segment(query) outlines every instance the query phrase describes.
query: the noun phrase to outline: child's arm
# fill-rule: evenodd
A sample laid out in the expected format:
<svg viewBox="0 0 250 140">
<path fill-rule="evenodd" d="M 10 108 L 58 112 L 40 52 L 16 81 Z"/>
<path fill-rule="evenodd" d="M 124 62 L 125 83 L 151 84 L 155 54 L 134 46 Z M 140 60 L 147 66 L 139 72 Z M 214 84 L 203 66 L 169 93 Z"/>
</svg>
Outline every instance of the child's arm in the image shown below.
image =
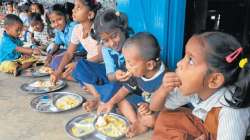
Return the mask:
<svg viewBox="0 0 250 140">
<path fill-rule="evenodd" d="M 166 98 L 172 90 L 173 91 L 177 86 L 178 88 L 181 84 L 181 82 L 177 76 L 176 73 L 170 72 L 169 72 L 165 74 L 163 78 L 162 84 L 155 92 L 152 96 L 152 97 L 150 105 L 150 109 L 153 111 L 160 111 L 164 106 L 164 105 Z"/>
<path fill-rule="evenodd" d="M 33 55 L 31 54 L 39 55 L 40 54 L 40 50 L 36 48 L 35 49 L 20 47 L 16 47 L 16 51 L 21 53 L 24 54 Z"/>
<path fill-rule="evenodd" d="M 51 81 L 55 83 L 61 75 L 66 65 L 71 61 L 73 57 L 73 53 L 74 53 L 76 49 L 76 45 L 72 43 L 70 43 L 69 47 L 68 47 L 66 52 L 65 52 L 63 57 L 58 68 L 57 69 L 53 74 L 52 72 L 50 79 L 51 77 Z"/>
<path fill-rule="evenodd" d="M 127 88 L 123 87 L 121 88 L 120 88 L 116 94 L 106 103 L 99 108 L 98 111 L 99 112 L 110 112 L 112 109 L 114 105 L 118 103 L 122 100 L 129 94 L 129 90 Z"/>
</svg>

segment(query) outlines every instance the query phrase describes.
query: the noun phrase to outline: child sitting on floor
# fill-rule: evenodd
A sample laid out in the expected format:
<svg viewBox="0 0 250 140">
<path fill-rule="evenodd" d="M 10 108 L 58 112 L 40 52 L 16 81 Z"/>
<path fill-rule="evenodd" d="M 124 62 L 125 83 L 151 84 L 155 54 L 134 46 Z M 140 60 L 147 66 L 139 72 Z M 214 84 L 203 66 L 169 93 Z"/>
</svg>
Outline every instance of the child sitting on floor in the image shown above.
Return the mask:
<svg viewBox="0 0 250 140">
<path fill-rule="evenodd" d="M 45 26 L 42 19 L 40 14 L 36 13 L 31 13 L 30 18 L 30 26 L 32 27 L 33 31 L 31 34 L 31 39 L 32 43 L 35 47 L 39 47 L 40 49 L 45 50 L 46 48 L 49 44 L 47 31 L 45 30 Z"/>
<path fill-rule="evenodd" d="M 22 45 L 23 45 L 19 38 L 22 31 L 23 25 L 23 23 L 19 17 L 15 15 L 10 14 L 5 17 L 4 25 L 5 31 L 2 38 L 0 42 L 0 71 L 2 72 L 13 73 L 15 77 L 16 76 L 17 76 L 19 68 L 26 68 L 30 66 L 35 60 L 30 57 L 25 56 L 25 57 L 20 58 L 22 54 L 29 55 L 33 55 L 31 54 L 39 55 L 41 50 L 37 49 L 23 48 Z"/>
<path fill-rule="evenodd" d="M 165 109 L 160 114 L 156 122 L 152 140 L 158 140 L 162 139 L 167 140 L 178 138 L 178 140 L 188 140 L 192 139 L 199 140 L 245 140 L 246 136 L 250 134 L 250 106 L 250 93 L 249 95 L 250 87 L 250 66 L 248 61 L 249 57 L 249 52 L 241 46 L 239 42 L 232 36 L 224 33 L 216 32 L 209 32 L 192 36 L 187 43 L 184 58 L 178 62 L 176 72 L 165 74 L 162 85 L 158 93 L 157 92 L 152 100 L 150 108 L 153 110 L 161 110 L 165 101 Z M 190 103 L 195 107 L 192 111 L 186 108 L 179 108 L 188 103 Z"/>
<path fill-rule="evenodd" d="M 115 12 L 117 11 L 109 9 L 105 11 L 100 15 L 96 18 L 94 24 L 95 36 L 100 42 L 104 64 L 102 63 L 91 62 L 87 60 L 80 60 L 77 64 L 75 68 L 72 73 L 72 77 L 89 91 L 95 98 L 94 100 L 88 100 L 83 106 L 86 111 L 91 111 L 97 108 L 99 103 L 103 102 L 107 102 L 121 87 L 121 83 L 117 82 L 117 81 L 114 75 L 116 70 L 125 68 L 125 61 L 123 55 L 121 54 L 121 50 L 124 43 L 128 36 L 129 30 L 127 18 L 126 14 Z"/>
<path fill-rule="evenodd" d="M 123 81 L 128 80 L 126 84 L 105 104 L 98 108 L 98 112 L 109 112 L 113 108 L 115 104 L 118 104 L 119 109 L 124 116 L 128 118 L 128 119 L 132 124 L 127 134 L 128 138 L 134 136 L 144 132 L 149 128 L 153 128 L 156 117 L 156 113 L 151 112 L 149 108 L 151 97 L 156 90 L 160 87 L 165 71 L 165 67 L 163 63 L 160 59 L 160 48 L 156 38 L 151 34 L 141 32 L 143 33 L 138 33 L 134 36 L 128 39 L 124 44 L 122 52 L 125 58 L 126 62 L 126 67 L 129 72 L 125 72 L 120 70 L 116 71 L 116 76 L 118 80 Z M 135 94 L 130 94 L 137 85 L 142 91 L 142 97 Z M 137 108 L 137 112 L 133 109 Z"/>
</svg>

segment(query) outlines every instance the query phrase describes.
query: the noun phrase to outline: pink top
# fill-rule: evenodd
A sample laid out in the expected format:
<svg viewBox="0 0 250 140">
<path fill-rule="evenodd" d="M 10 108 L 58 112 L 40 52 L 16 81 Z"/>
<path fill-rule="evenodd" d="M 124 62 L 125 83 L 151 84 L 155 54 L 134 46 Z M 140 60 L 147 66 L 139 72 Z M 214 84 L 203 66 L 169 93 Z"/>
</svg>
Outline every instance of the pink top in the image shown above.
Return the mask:
<svg viewBox="0 0 250 140">
<path fill-rule="evenodd" d="M 87 52 L 88 53 L 87 55 L 87 59 L 88 59 L 94 56 L 98 55 L 99 45 L 97 45 L 97 41 L 92 38 L 91 35 L 89 35 L 85 38 L 83 38 L 83 28 L 81 24 L 79 24 L 75 26 L 72 32 L 71 41 L 71 43 L 76 44 L 76 45 L 80 43 L 81 43 L 84 48 Z"/>
</svg>

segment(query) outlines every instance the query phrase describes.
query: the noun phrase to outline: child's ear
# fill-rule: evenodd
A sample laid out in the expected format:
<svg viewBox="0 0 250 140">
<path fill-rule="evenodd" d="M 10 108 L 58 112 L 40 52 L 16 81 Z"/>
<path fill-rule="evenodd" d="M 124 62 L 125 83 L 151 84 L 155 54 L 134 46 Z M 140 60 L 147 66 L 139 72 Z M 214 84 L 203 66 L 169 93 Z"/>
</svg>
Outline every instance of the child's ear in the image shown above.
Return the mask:
<svg viewBox="0 0 250 140">
<path fill-rule="evenodd" d="M 89 20 L 92 20 L 94 18 L 95 14 L 93 11 L 90 11 L 88 17 Z"/>
<path fill-rule="evenodd" d="M 153 71 L 156 66 L 156 62 L 152 60 L 148 61 L 146 64 L 147 70 L 151 71 L 152 69 Z"/>
<path fill-rule="evenodd" d="M 211 89 L 216 89 L 221 87 L 224 83 L 225 79 L 224 80 L 224 75 L 221 73 L 213 73 L 209 76 L 208 83 L 208 87 Z"/>
</svg>

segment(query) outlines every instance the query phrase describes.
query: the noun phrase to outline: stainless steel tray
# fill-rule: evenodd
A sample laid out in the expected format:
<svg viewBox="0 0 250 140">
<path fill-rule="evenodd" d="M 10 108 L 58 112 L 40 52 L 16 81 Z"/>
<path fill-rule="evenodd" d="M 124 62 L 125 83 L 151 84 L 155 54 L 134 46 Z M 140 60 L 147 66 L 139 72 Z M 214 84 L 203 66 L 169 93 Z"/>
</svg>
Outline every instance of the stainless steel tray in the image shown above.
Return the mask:
<svg viewBox="0 0 250 140">
<path fill-rule="evenodd" d="M 73 118 L 69 121 L 68 122 L 65 126 L 65 130 L 68 135 L 73 139 L 82 140 L 112 140 L 121 139 L 123 136 L 115 138 L 109 137 L 104 135 L 96 130 L 95 125 L 95 123 L 97 119 L 97 115 L 92 113 L 87 113 L 85 114 L 84 114 L 77 116 Z M 81 127 L 88 126 L 90 125 L 92 127 L 93 131 L 84 135 L 77 136 L 72 132 L 74 127 L 78 127 L 76 128 L 81 129 Z M 122 119 L 123 120 L 125 121 L 128 126 L 128 122 L 126 118 L 120 115 L 112 113 L 108 113 Z M 93 118 L 93 122 L 91 122 L 88 124 L 80 122 L 88 118 Z"/>
<path fill-rule="evenodd" d="M 21 75 L 25 77 L 34 77 L 34 78 L 38 77 L 42 77 L 50 75 L 49 73 L 40 73 L 39 71 L 32 68 L 31 68 L 29 69 L 28 69 L 24 71 L 23 71 Z"/>
<path fill-rule="evenodd" d="M 59 90 L 65 87 L 66 86 L 66 82 L 62 80 L 58 80 L 58 84 L 56 86 L 43 88 L 41 87 L 33 87 L 29 85 L 31 84 L 38 81 L 47 81 L 51 79 L 41 79 L 39 80 L 33 81 L 29 83 L 26 83 L 22 85 L 21 86 L 20 88 L 24 91 L 31 93 L 38 94 L 42 94 L 50 92 Z"/>
<path fill-rule="evenodd" d="M 83 97 L 77 94 L 68 92 L 56 92 L 54 93 L 41 95 L 32 99 L 32 100 L 30 104 L 32 109 L 36 110 L 34 111 L 43 112 L 51 113 L 54 112 L 62 112 L 74 109 L 80 106 L 82 103 L 86 101 L 87 100 Z M 66 109 L 61 109 L 56 106 L 56 101 L 61 98 L 69 95 L 73 97 L 78 100 L 78 104 L 70 108 Z"/>
<path fill-rule="evenodd" d="M 128 127 L 127 128 L 129 127 L 129 123 L 127 119 L 121 115 L 113 113 L 107 113 L 109 114 L 105 114 L 111 116 L 120 120 L 124 123 L 126 123 L 124 124 Z M 125 136 L 125 133 L 117 137 L 111 137 L 106 135 L 100 131 L 96 128 L 96 123 L 98 118 L 96 118 L 94 122 L 94 126 L 96 130 L 97 131 L 101 134 L 113 140 L 117 140 L 120 139 Z"/>
</svg>

